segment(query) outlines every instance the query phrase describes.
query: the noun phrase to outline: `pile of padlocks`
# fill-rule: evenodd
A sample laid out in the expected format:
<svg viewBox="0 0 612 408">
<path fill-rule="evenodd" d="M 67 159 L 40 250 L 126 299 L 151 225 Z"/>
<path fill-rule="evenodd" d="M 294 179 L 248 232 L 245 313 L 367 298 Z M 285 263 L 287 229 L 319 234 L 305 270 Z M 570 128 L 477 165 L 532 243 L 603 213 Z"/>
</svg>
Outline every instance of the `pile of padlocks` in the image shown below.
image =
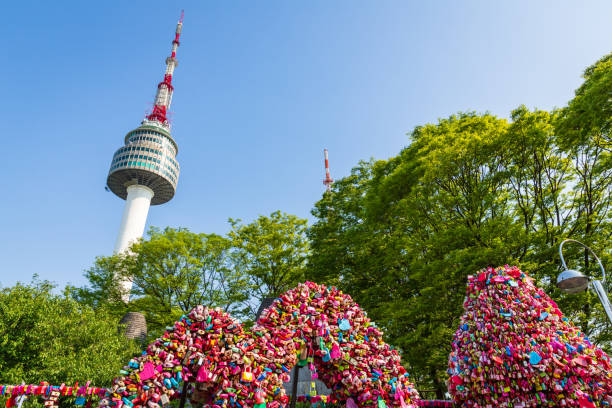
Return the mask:
<svg viewBox="0 0 612 408">
<path fill-rule="evenodd" d="M 507 266 L 483 270 L 475 276 L 468 277 L 467 298 L 464 304 L 465 311 L 459 328 L 455 333 L 449 363 L 449 390 L 458 406 L 481 408 L 508 407 L 578 407 L 582 408 L 609 407 L 612 402 L 612 374 L 609 359 L 605 352 L 593 345 L 561 312 L 553 300 L 548 297 L 545 292 L 535 286 L 532 279 L 515 267 Z"/>
<path fill-rule="evenodd" d="M 275 408 L 287 406 L 289 400 L 281 383 L 289 381 L 291 368 L 298 363 L 309 364 L 314 373 L 333 391 L 330 400 L 362 407 L 413 407 L 419 397 L 400 361 L 400 355 L 382 340 L 382 333 L 350 297 L 335 289 L 307 282 L 281 295 L 263 314 L 250 332 L 244 329 L 239 322 L 220 310 L 199 306 L 183 317 L 160 338 L 150 345 L 142 355 L 130 360 L 99 406 L 135 408 L 143 407 L 158 408 L 183 393 L 182 380 L 190 384 L 188 392 L 192 403 L 222 407 L 253 408 Z"/>
<path fill-rule="evenodd" d="M 59 406 L 58 398 L 69 396 L 75 397 L 75 406 L 82 406 L 91 401 L 91 399 L 100 397 L 105 395 L 106 391 L 104 388 L 95 387 L 91 387 L 88 381 L 85 386 L 79 386 L 77 382 L 74 386 L 62 384 L 59 386 L 53 386 L 46 383 L 39 385 L 0 385 L 0 395 L 8 398 L 5 405 L 8 408 L 18 405 L 17 401 L 25 397 L 32 398 L 36 398 L 41 397 L 44 401 L 44 406 L 48 408 L 53 408 Z"/>
<path fill-rule="evenodd" d="M 446 408 L 452 408 L 456 405 L 452 402 L 454 401 L 442 400 L 421 400 L 417 402 L 417 406 L 420 407 Z"/>
<path fill-rule="evenodd" d="M 297 398 L 297 402 L 307 402 L 313 404 L 319 403 L 325 404 L 329 402 L 331 402 L 332 401 L 328 400 L 327 396 L 321 395 L 312 396 L 310 395 L 299 395 Z"/>
</svg>

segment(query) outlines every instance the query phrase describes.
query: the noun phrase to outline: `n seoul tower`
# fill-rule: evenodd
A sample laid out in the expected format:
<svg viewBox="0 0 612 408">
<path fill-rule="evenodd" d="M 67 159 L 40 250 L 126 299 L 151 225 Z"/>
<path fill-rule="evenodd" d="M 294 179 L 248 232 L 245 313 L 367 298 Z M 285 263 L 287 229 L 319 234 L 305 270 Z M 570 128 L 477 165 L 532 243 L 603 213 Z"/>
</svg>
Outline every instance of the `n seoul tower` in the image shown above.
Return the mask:
<svg viewBox="0 0 612 408">
<path fill-rule="evenodd" d="M 126 201 L 119 232 L 114 249 L 116 254 L 126 252 L 132 243 L 142 237 L 150 205 L 158 205 L 170 201 L 175 193 L 180 170 L 176 157 L 179 147 L 171 135 L 171 128 L 166 115 L 170 106 L 173 92 L 172 79 L 174 70 L 178 64 L 176 57 L 183 21 L 183 12 L 176 28 L 170 56 L 166 60 L 166 68 L 163 81 L 158 84 L 153 110 L 141 123 L 139 127 L 127 133 L 124 141 L 125 145 L 117 150 L 113 156 L 107 179 L 107 186 L 113 193 Z M 127 279 L 120 282 L 123 294 L 122 299 L 127 303 L 129 301 L 132 282 Z"/>
</svg>

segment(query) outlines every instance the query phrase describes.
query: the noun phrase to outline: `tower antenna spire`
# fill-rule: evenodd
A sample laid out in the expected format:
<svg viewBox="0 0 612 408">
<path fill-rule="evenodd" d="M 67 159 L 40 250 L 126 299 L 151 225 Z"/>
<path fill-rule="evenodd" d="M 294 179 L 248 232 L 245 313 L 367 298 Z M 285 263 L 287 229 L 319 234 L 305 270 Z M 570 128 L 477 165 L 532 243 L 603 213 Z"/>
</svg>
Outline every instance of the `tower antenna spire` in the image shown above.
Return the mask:
<svg viewBox="0 0 612 408">
<path fill-rule="evenodd" d="M 326 186 L 328 192 L 331 191 L 331 185 L 333 182 L 333 180 L 330 175 L 329 165 L 328 156 L 328 150 L 324 148 L 324 153 L 325 173 L 325 178 L 322 183 Z"/>
<path fill-rule="evenodd" d="M 184 11 L 183 9 L 175 31 L 175 37 L 172 43 L 171 55 L 166 60 L 166 68 L 163 81 L 158 84 L 153 110 L 147 117 L 148 120 L 160 122 L 160 123 L 169 127 L 167 115 L 171 102 L 173 93 L 172 78 L 174 70 L 178 64 L 176 57 L 177 50 L 180 44 L 179 40 L 182 29 L 184 15 Z"/>
</svg>

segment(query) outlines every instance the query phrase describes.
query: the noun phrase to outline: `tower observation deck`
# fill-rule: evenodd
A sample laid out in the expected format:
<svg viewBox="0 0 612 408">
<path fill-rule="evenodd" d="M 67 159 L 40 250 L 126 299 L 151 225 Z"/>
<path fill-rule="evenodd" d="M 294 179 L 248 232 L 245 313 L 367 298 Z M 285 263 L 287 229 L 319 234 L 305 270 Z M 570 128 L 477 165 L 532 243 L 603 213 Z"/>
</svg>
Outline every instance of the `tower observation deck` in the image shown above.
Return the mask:
<svg viewBox="0 0 612 408">
<path fill-rule="evenodd" d="M 146 186 L 154 192 L 151 202 L 152 206 L 168 202 L 175 194 L 180 168 L 176 158 L 178 146 L 171 135 L 169 127 L 154 120 L 145 119 L 139 127 L 129 132 L 125 138 L 125 145 L 116 151 L 113 157 L 107 180 L 107 184 L 111 191 L 123 199 L 127 199 L 129 186 L 134 185 Z"/>
<path fill-rule="evenodd" d="M 124 140 L 124 145 L 114 153 L 107 179 L 107 186 L 113 193 L 126 201 L 118 237 L 113 252 L 120 253 L 127 251 L 132 243 L 143 236 L 146 221 L 150 205 L 156 205 L 165 203 L 172 199 L 175 193 L 180 172 L 180 166 L 176 159 L 179 147 L 171 135 L 171 127 L 166 116 L 171 103 L 173 91 L 172 80 L 174 70 L 178 64 L 176 57 L 183 21 L 183 13 L 177 25 L 170 55 L 166 60 L 166 68 L 163 81 L 158 84 L 153 110 L 141 123 L 139 127 L 127 133 Z M 132 284 L 129 280 L 121 282 L 124 295 L 123 300 L 128 302 Z"/>
</svg>

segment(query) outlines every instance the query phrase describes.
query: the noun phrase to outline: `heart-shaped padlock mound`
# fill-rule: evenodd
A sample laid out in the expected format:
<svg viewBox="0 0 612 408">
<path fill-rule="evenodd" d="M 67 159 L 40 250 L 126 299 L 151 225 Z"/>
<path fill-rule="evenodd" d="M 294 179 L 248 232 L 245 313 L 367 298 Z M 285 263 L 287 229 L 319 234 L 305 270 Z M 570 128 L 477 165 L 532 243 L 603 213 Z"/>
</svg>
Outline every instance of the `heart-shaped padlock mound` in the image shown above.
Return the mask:
<svg viewBox="0 0 612 408">
<path fill-rule="evenodd" d="M 280 296 L 263 314 L 251 330 L 245 330 L 240 323 L 219 309 L 198 306 L 178 321 L 140 355 L 131 360 L 124 370 L 125 375 L 114 380 L 114 385 L 99 405 L 103 406 L 160 408 L 181 394 L 183 380 L 190 384 L 188 391 L 192 403 L 209 406 L 247 408 L 274 408 L 287 406 L 289 401 L 282 383 L 300 358 L 308 360 L 320 379 L 333 391 L 330 400 L 345 403 L 349 398 L 361 407 L 414 407 L 419 397 L 400 361 L 399 353 L 382 340 L 382 333 L 351 298 L 335 288 L 306 282 Z"/>
<path fill-rule="evenodd" d="M 588 408 L 608 406 L 612 403 L 612 373 L 610 369 L 610 361 L 606 353 L 592 344 L 585 335 L 564 316 L 555 303 L 545 292 L 535 286 L 532 279 L 515 267 L 505 267 L 483 269 L 477 275 L 468 277 L 466 299 L 460 325 L 454 336 L 449 363 L 449 390 L 458 406 L 489 408 L 505 406 L 520 407 L 573 407 Z"/>
</svg>

